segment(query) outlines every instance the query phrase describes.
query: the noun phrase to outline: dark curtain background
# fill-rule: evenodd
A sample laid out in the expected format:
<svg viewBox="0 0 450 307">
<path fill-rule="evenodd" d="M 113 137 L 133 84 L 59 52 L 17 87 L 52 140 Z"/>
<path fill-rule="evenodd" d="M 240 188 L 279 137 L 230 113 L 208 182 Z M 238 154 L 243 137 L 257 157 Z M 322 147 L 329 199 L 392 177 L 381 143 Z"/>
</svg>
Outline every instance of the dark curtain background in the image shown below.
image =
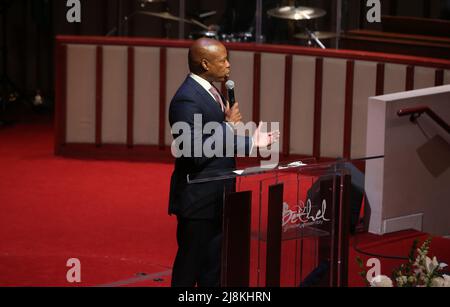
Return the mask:
<svg viewBox="0 0 450 307">
<path fill-rule="evenodd" d="M 84 35 L 103 36 L 107 34 L 146 37 L 156 37 L 179 38 L 178 22 L 137 14 L 126 23 L 119 23 L 123 18 L 138 10 L 157 12 L 169 11 L 172 15 L 179 15 L 179 0 L 170 0 L 160 3 L 147 3 L 143 8 L 141 0 L 81 0 L 81 23 L 68 23 L 66 19 L 66 0 L 0 0 L 2 17 L 6 20 L 6 28 L 0 31 L 1 39 L 6 35 L 7 56 L 6 67 L 2 67 L 1 74 L 8 76 L 20 93 L 22 99 L 31 100 L 38 89 L 49 99 L 53 98 L 54 70 L 53 56 L 54 50 L 54 36 L 59 35 Z M 250 30 L 254 27 L 254 12 L 257 0 L 186 0 L 186 17 L 198 18 L 199 13 L 215 10 L 218 14 L 200 21 L 209 24 L 218 24 L 225 32 L 242 32 Z M 448 18 L 450 10 L 450 0 L 382 0 L 383 14 L 409 15 L 423 17 Z M 313 28 L 325 31 L 334 31 L 336 21 L 333 13 L 336 1 L 318 0 L 295 1 L 291 0 L 264 0 L 263 8 L 264 12 L 273 7 L 287 4 L 304 5 L 323 8 L 328 12 L 327 16 L 314 22 Z M 357 0 L 343 0 L 343 29 L 376 27 L 365 22 L 365 1 Z M 270 19 L 264 14 L 263 32 L 267 38 L 267 42 L 285 43 L 288 37 L 282 36 L 288 33 L 298 31 L 290 22 Z M 191 33 L 200 30 L 197 26 L 185 24 L 185 38 Z M 0 88 L 2 97 L 6 95 L 7 90 L 2 84 Z M 5 48 L 1 49 L 1 56 L 5 54 Z"/>
</svg>

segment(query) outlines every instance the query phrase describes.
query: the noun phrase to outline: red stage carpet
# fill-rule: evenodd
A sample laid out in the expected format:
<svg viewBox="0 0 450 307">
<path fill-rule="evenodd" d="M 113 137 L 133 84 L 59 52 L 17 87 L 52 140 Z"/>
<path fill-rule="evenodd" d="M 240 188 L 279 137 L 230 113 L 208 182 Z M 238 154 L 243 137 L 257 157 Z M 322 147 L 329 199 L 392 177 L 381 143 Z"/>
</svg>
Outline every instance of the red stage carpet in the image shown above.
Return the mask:
<svg viewBox="0 0 450 307">
<path fill-rule="evenodd" d="M 170 272 L 176 249 L 175 232 L 177 219 L 167 215 L 168 190 L 172 165 L 163 163 L 80 160 L 55 157 L 53 153 L 53 127 L 46 120 L 32 123 L 0 128 L 0 286 L 168 286 L 170 282 Z M 422 240 L 426 238 L 425 234 L 412 231 L 407 231 L 382 237 L 365 234 L 358 236 L 359 247 L 366 251 L 391 255 L 406 256 L 413 239 L 417 237 Z M 81 284 L 69 284 L 66 280 L 66 263 L 69 258 L 78 258 L 81 262 Z M 450 240 L 435 238 L 432 243 L 432 251 L 440 260 L 450 263 Z M 357 274 L 358 269 L 355 259 L 357 254 L 351 249 L 349 278 L 351 286 L 364 285 Z M 401 261 L 382 260 L 383 274 Z"/>
</svg>

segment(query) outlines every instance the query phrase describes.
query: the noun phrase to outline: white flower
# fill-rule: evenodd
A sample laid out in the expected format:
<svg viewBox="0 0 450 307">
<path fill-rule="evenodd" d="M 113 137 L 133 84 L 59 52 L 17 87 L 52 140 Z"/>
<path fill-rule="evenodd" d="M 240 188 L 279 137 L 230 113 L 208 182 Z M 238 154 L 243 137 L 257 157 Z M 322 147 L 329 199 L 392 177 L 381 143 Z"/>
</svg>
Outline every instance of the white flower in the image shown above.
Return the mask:
<svg viewBox="0 0 450 307">
<path fill-rule="evenodd" d="M 419 248 L 417 249 L 418 257 L 419 258 L 421 258 L 425 256 L 425 254 L 426 256 L 428 252 L 427 250 L 423 250 L 423 251 Z"/>
<path fill-rule="evenodd" d="M 446 287 L 450 287 L 450 277 L 449 275 L 445 275 L 445 273 L 442 277 L 444 280 L 444 285 L 442 286 Z"/>
<path fill-rule="evenodd" d="M 417 256 L 414 263 L 417 267 L 420 263 L 421 259 L 421 257 L 420 256 Z"/>
<path fill-rule="evenodd" d="M 397 284 L 400 287 L 405 286 L 403 285 L 407 284 L 408 280 L 408 277 L 406 276 L 400 276 L 396 278 Z"/>
<path fill-rule="evenodd" d="M 414 268 L 414 273 L 417 275 L 422 275 L 423 273 L 422 267 L 421 269 L 420 267 L 415 269 Z"/>
<path fill-rule="evenodd" d="M 431 287 L 444 287 L 445 283 L 445 282 L 444 278 L 440 277 L 435 277 L 437 278 L 433 278 L 431 282 Z"/>
<path fill-rule="evenodd" d="M 417 282 L 417 278 L 414 276 L 409 276 L 407 279 L 408 282 L 412 284 L 416 282 Z"/>
<path fill-rule="evenodd" d="M 393 287 L 393 283 L 391 279 L 388 277 L 384 275 L 378 275 L 370 281 L 371 288 L 372 287 Z"/>
<path fill-rule="evenodd" d="M 427 272 L 428 273 L 432 273 L 438 266 L 439 268 L 439 264 L 436 257 L 433 257 L 432 261 L 429 257 L 426 257 L 425 261 L 425 265 Z"/>
</svg>

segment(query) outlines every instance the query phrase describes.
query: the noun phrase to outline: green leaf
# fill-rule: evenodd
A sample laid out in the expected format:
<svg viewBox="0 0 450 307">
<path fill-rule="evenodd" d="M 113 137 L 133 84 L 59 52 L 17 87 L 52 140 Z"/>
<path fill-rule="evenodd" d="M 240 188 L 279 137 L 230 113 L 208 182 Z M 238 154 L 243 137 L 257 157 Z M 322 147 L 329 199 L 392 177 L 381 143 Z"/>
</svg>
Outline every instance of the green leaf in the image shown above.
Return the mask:
<svg viewBox="0 0 450 307">
<path fill-rule="evenodd" d="M 362 259 L 358 256 L 357 255 L 356 260 L 360 268 L 363 268 L 364 267 Z"/>
</svg>

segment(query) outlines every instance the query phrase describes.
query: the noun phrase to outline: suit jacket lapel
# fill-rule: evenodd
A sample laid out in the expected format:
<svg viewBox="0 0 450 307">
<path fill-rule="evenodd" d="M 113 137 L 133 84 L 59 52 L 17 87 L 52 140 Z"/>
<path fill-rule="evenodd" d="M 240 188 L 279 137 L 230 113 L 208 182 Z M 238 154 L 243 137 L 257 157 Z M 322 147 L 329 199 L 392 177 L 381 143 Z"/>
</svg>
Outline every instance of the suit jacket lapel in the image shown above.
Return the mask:
<svg viewBox="0 0 450 307">
<path fill-rule="evenodd" d="M 205 89 L 197 82 L 189 76 L 188 76 L 185 82 L 186 82 L 191 86 L 192 86 L 197 93 L 202 96 L 203 100 L 204 103 L 209 107 L 217 111 L 221 114 L 224 114 L 220 105 L 209 93 L 207 93 Z M 223 101 L 225 102 L 225 100 L 220 92 L 219 92 L 221 96 Z"/>
</svg>

